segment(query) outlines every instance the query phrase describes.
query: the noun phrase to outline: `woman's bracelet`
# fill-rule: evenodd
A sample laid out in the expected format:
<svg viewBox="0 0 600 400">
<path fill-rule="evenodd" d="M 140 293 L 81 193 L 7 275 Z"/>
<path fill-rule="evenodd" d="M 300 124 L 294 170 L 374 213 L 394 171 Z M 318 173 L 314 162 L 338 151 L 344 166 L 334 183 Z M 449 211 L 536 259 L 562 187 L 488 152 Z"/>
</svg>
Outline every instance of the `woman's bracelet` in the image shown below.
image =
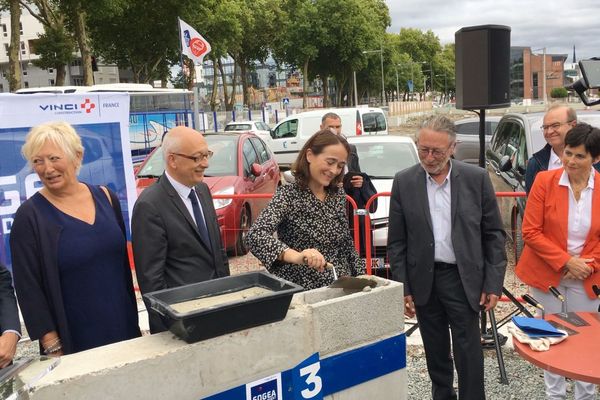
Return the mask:
<svg viewBox="0 0 600 400">
<path fill-rule="evenodd" d="M 62 349 L 62 344 L 60 340 L 60 338 L 56 338 L 48 345 L 44 348 L 44 353 L 47 354 L 52 354 L 58 352 Z"/>
</svg>

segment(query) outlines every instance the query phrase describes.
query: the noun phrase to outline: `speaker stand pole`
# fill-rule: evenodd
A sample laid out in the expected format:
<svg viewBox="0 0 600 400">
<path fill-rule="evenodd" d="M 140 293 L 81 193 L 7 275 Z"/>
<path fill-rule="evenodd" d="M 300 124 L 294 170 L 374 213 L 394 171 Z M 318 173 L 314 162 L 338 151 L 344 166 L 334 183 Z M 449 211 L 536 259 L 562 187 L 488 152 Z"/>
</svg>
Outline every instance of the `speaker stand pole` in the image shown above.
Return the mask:
<svg viewBox="0 0 600 400">
<path fill-rule="evenodd" d="M 481 168 L 485 168 L 485 139 L 486 141 L 485 134 L 485 109 L 479 109 L 479 117 L 480 121 L 479 126 L 479 165 Z"/>
</svg>

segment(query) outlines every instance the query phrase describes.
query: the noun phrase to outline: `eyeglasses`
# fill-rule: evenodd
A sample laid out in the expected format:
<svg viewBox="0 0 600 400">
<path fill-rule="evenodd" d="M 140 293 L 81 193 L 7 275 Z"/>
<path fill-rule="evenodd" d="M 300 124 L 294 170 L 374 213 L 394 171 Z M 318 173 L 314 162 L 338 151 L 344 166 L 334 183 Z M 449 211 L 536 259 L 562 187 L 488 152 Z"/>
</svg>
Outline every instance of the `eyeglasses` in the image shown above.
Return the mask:
<svg viewBox="0 0 600 400">
<path fill-rule="evenodd" d="M 546 125 L 541 125 L 540 127 L 542 131 L 553 130 L 555 130 L 559 128 L 560 126 L 571 123 L 573 121 L 568 121 L 566 122 L 557 122 L 552 124 Z"/>
<path fill-rule="evenodd" d="M 207 153 L 201 153 L 200 155 L 196 156 L 192 156 L 179 153 L 170 153 L 174 155 L 175 155 L 191 160 L 195 163 L 198 163 L 204 160 L 210 159 L 213 155 L 214 153 L 210 150 L 209 149 Z"/>
<path fill-rule="evenodd" d="M 419 154 L 421 157 L 425 157 L 429 155 L 430 154 L 435 158 L 442 158 L 446 155 L 448 151 L 454 144 L 453 142 L 450 146 L 445 149 L 441 149 L 429 148 L 419 146 L 418 149 Z"/>
</svg>

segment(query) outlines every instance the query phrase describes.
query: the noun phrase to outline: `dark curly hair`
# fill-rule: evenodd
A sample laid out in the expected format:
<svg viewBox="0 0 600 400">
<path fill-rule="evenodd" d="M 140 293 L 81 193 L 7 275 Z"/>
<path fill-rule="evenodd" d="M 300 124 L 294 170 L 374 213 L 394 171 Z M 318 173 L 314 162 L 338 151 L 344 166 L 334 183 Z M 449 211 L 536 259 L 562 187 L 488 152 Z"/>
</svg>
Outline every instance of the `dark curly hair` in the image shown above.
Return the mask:
<svg viewBox="0 0 600 400">
<path fill-rule="evenodd" d="M 345 138 L 333 133 L 329 129 L 325 129 L 317 132 L 306 142 L 292 166 L 292 172 L 298 185 L 303 188 L 308 188 L 308 183 L 310 180 L 310 167 L 307 158 L 307 152 L 309 148 L 313 154 L 320 155 L 326 147 L 332 145 L 342 144 L 349 155 L 350 153 L 350 147 Z M 335 192 L 343 178 L 343 173 L 341 173 L 331 181 L 330 185 L 326 187 L 326 190 L 330 192 Z"/>
<path fill-rule="evenodd" d="M 580 122 L 575 125 L 572 129 L 568 131 L 565 137 L 565 145 L 571 147 L 576 147 L 582 145 L 584 145 L 585 150 L 595 159 L 600 153 L 600 129 L 592 126 L 586 123 Z"/>
</svg>

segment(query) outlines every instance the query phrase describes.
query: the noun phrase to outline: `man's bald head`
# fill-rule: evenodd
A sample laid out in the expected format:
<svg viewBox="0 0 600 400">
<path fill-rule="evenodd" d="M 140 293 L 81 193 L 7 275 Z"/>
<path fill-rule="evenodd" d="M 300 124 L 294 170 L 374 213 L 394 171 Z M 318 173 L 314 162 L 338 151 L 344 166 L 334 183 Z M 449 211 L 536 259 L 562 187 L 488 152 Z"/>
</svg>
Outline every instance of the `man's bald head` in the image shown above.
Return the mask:
<svg viewBox="0 0 600 400">
<path fill-rule="evenodd" d="M 191 128 L 184 126 L 177 126 L 168 131 L 163 140 L 162 147 L 166 170 L 170 176 L 185 185 L 191 187 L 203 180 L 204 169 L 208 168 L 208 157 L 209 151 L 207 143 L 205 139 L 201 133 Z"/>
</svg>

